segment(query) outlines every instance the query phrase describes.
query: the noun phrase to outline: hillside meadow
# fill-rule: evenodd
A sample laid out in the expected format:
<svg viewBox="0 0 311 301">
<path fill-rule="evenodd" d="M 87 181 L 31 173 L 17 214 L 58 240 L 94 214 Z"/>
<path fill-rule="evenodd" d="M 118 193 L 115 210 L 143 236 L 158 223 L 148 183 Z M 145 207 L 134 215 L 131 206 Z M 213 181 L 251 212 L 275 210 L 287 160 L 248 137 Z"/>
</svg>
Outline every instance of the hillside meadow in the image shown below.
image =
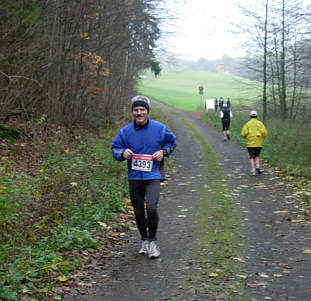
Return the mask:
<svg viewBox="0 0 311 301">
<path fill-rule="evenodd" d="M 252 106 L 252 104 L 257 102 L 261 92 L 261 88 L 260 84 L 237 77 L 234 77 L 228 74 L 211 72 L 165 72 L 156 78 L 150 75 L 140 81 L 137 90 L 140 94 L 148 95 L 150 97 L 166 103 L 178 109 L 184 110 L 195 111 L 200 109 L 200 106 L 206 98 L 222 97 L 226 100 L 230 98 L 231 103 L 240 106 Z M 199 94 L 199 85 L 204 87 L 202 98 Z"/>
</svg>

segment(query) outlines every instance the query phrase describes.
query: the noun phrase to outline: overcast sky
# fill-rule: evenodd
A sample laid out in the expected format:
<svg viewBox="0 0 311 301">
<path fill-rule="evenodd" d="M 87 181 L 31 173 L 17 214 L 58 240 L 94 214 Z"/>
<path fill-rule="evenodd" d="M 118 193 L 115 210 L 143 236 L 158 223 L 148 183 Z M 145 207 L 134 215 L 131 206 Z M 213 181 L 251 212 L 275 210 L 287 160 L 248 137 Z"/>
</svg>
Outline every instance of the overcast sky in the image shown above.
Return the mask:
<svg viewBox="0 0 311 301">
<path fill-rule="evenodd" d="M 238 24 L 244 17 L 240 14 L 239 9 L 235 3 L 238 0 L 165 0 L 167 10 L 174 14 L 175 18 L 169 22 L 163 23 L 163 29 L 176 33 L 166 36 L 165 34 L 161 40 L 161 45 L 174 55 L 180 58 L 192 60 L 196 60 L 199 58 L 206 58 L 211 60 L 219 58 L 226 54 L 232 57 L 242 56 L 244 54 L 240 46 L 243 39 L 243 35 L 234 35 L 232 32 L 233 27 L 229 24 Z M 263 6 L 259 3 L 266 1 L 254 0 L 239 0 L 238 2 L 244 7 L 248 7 L 252 10 L 257 7 L 258 12 L 264 13 Z M 310 4 L 311 0 L 301 0 L 306 5 Z"/>
<path fill-rule="evenodd" d="M 235 3 L 238 2 L 244 7 L 248 7 L 252 10 L 257 9 L 258 12 L 264 13 L 263 7 L 260 2 L 265 3 L 265 1 L 255 0 L 165 0 L 168 11 L 175 15 L 175 19 L 169 22 L 164 23 L 164 28 L 175 33 L 169 36 L 164 36 L 161 42 L 169 51 L 180 58 L 195 60 L 199 58 L 215 59 L 220 58 L 225 54 L 235 58 L 244 54 L 240 46 L 243 41 L 243 36 L 231 33 L 233 28 L 230 24 L 238 24 L 244 17 L 240 14 L 239 9 Z M 310 4 L 311 0 L 301 0 L 306 5 Z"/>
<path fill-rule="evenodd" d="M 234 4 L 235 0 L 166 0 L 170 10 L 175 13 L 176 18 L 167 25 L 170 31 L 175 31 L 175 33 L 169 37 L 165 37 L 165 45 L 169 51 L 182 58 L 193 60 L 203 57 L 209 59 L 220 58 L 223 54 L 227 54 L 231 56 L 238 56 L 243 53 L 239 49 L 239 39 L 231 33 L 230 22 L 237 22 L 239 17 L 238 9 Z"/>
</svg>

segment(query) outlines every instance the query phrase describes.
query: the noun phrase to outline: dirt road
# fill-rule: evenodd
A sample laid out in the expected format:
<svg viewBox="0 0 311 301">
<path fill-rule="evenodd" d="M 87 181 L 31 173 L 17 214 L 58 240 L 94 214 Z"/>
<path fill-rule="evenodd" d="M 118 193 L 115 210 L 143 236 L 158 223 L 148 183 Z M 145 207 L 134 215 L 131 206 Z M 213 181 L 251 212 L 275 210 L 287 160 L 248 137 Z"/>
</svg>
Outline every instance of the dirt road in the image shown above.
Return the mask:
<svg viewBox="0 0 311 301">
<path fill-rule="evenodd" d="M 242 277 L 245 284 L 243 291 L 233 299 L 228 299 L 224 296 L 219 296 L 218 300 L 259 301 L 268 300 L 283 301 L 287 300 L 306 301 L 311 300 L 311 255 L 306 251 L 311 249 L 310 224 L 301 221 L 296 199 L 279 179 L 275 177 L 271 169 L 266 168 L 262 175 L 254 177 L 249 176 L 249 168 L 246 150 L 232 141 L 224 142 L 220 133 L 200 120 L 198 114 L 180 112 L 162 105 L 153 103 L 153 106 L 166 113 L 170 123 L 170 127 L 178 138 L 178 145 L 171 160 L 173 160 L 169 181 L 163 186 L 159 205 L 160 217 L 158 240 L 161 250 L 161 257 L 156 260 L 150 260 L 146 257 L 137 254 L 140 243 L 137 231 L 130 231 L 127 243 L 116 250 L 113 257 L 94 273 L 93 285 L 85 295 L 79 295 L 72 292 L 65 296 L 64 301 L 135 301 L 180 300 L 178 296 L 179 286 L 188 276 L 185 268 L 193 256 L 195 239 L 199 239 L 195 234 L 192 225 L 196 215 L 197 204 L 203 184 L 202 174 L 208 171 L 208 167 L 201 154 L 200 144 L 191 136 L 181 120 L 186 119 L 203 134 L 221 162 L 228 185 L 234 193 L 236 205 L 241 221 L 240 246 L 243 269 L 238 277 Z M 201 293 L 200 297 L 189 296 L 186 300 L 216 300 L 208 296 L 208 290 L 205 297 Z"/>
</svg>

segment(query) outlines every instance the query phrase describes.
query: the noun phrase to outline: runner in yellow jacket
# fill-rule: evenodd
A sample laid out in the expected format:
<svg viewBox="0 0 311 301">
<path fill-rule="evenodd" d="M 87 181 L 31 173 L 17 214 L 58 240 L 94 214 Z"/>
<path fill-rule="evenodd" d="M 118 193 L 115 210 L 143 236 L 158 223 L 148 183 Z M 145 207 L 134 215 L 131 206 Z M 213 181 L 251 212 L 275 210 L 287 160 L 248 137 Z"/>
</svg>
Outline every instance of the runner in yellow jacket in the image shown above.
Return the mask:
<svg viewBox="0 0 311 301">
<path fill-rule="evenodd" d="M 243 127 L 241 131 L 241 136 L 246 139 L 246 146 L 248 150 L 250 161 L 251 171 L 251 175 L 255 177 L 256 173 L 261 174 L 262 170 L 260 168 L 260 160 L 259 156 L 263 146 L 264 140 L 267 136 L 268 133 L 266 128 L 262 122 L 257 119 L 257 113 L 254 109 L 250 113 L 250 119 Z"/>
</svg>

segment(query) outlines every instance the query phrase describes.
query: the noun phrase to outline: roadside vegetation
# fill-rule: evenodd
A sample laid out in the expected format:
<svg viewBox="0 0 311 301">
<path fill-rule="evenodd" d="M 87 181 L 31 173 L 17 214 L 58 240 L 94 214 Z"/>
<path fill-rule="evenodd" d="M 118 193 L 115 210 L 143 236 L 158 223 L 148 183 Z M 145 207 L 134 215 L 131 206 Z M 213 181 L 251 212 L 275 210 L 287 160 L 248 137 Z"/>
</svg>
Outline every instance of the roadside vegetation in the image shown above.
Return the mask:
<svg viewBox="0 0 311 301">
<path fill-rule="evenodd" d="M 53 292 L 53 288 L 69 280 L 73 272 L 83 264 L 81 258 L 72 254 L 74 250 L 90 248 L 96 249 L 100 244 L 100 239 L 96 239 L 96 233 L 112 222 L 116 233 L 119 228 L 127 226 L 120 220 L 120 213 L 127 213 L 127 205 L 126 201 L 128 193 L 125 164 L 120 164 L 112 159 L 110 147 L 113 134 L 113 130 L 102 130 L 98 134 L 82 131 L 77 131 L 73 133 L 57 126 L 53 131 L 47 132 L 43 130 L 39 138 L 45 145 L 44 152 L 38 150 L 28 137 L 23 136 L 11 143 L 1 139 L 2 156 L 0 166 L 0 300 L 57 300 L 57 293 Z"/>
</svg>

